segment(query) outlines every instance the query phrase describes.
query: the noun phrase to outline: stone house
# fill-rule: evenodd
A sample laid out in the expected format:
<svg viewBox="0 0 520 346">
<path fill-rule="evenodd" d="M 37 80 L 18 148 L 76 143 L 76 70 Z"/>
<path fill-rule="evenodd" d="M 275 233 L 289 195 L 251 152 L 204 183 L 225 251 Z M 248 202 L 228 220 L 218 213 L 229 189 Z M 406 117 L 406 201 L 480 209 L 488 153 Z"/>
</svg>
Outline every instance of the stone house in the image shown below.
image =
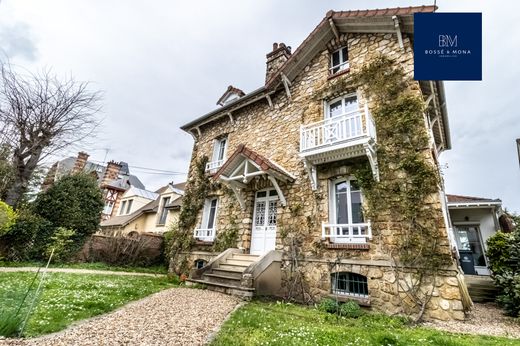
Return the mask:
<svg viewBox="0 0 520 346">
<path fill-rule="evenodd" d="M 43 191 L 48 188 L 63 176 L 69 174 L 84 172 L 91 174 L 95 177 L 103 194 L 105 205 L 101 216 L 101 220 L 107 220 L 113 216 L 119 208 L 120 201 L 124 193 L 132 187 L 139 189 L 145 189 L 144 185 L 137 176 L 131 174 L 127 163 L 111 161 L 105 165 L 88 161 L 89 155 L 84 152 L 79 152 L 77 157 L 68 157 L 53 164 L 47 173 L 41 187 Z"/>
<path fill-rule="evenodd" d="M 412 80 L 411 87 L 429 106 L 424 115 L 424 130 L 428 134 L 429 146 L 421 152 L 428 163 L 438 171 L 438 156 L 451 146 L 443 81 L 413 81 L 413 13 L 435 11 L 433 6 L 378 10 L 329 12 L 296 50 L 282 43 L 275 43 L 266 57 L 266 74 L 264 86 L 246 94 L 231 85 L 218 102 L 219 108 L 184 125 L 182 129 L 193 136 L 194 144 L 187 184 L 186 196 L 196 189 L 201 162 L 206 162 L 205 173 L 212 185 L 189 233 L 195 240 L 186 255 L 192 268 L 190 281 L 207 284 L 209 288 L 247 297 L 256 294 L 290 296 L 300 289 L 298 299 L 308 301 L 329 295 L 341 300 L 353 299 L 364 305 L 390 313 L 406 313 L 407 300 L 403 283 L 413 281 L 413 275 L 399 279 L 387 247 L 395 242 L 393 228 L 401 221 L 388 219 L 378 225 L 364 216 L 365 204 L 364 192 L 354 177 L 354 165 L 361 164 L 368 166 L 375 181 L 380 178 L 377 153 L 378 129 L 372 115 L 374 104 L 364 95 L 363 88 L 353 84 L 349 77 L 381 53 L 390 58 Z M 433 221 L 438 226 L 440 250 L 449 262 L 431 284 L 431 296 L 425 310 L 426 318 L 463 319 L 463 284 L 456 261 L 451 255 L 447 209 L 441 182 L 437 193 L 431 195 L 428 204 L 435 216 Z M 215 251 L 215 242 L 236 233 L 236 240 L 224 251 Z"/>
<path fill-rule="evenodd" d="M 180 183 L 176 184 L 170 183 L 154 192 L 135 188 L 131 188 L 122 196 L 119 209 L 116 215 L 100 224 L 101 233 L 121 232 L 125 235 L 130 235 L 142 233 L 152 233 L 161 234 L 169 230 L 171 226 L 177 222 L 184 192 L 185 183 Z"/>
</svg>

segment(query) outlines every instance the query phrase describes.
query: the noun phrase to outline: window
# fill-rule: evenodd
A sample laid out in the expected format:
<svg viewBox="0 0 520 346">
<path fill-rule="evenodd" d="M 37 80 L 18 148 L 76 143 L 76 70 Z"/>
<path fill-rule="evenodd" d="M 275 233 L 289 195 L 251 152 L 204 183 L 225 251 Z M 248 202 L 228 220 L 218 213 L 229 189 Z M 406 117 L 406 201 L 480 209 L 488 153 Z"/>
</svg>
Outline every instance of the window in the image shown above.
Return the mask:
<svg viewBox="0 0 520 346">
<path fill-rule="evenodd" d="M 127 204 L 126 214 L 129 214 L 130 213 L 133 202 L 133 199 L 129 200 L 128 201 L 128 206 Z"/>
<path fill-rule="evenodd" d="M 331 74 L 334 74 L 341 71 L 345 70 L 349 68 L 348 56 L 348 52 L 347 47 L 343 47 L 331 53 L 331 66 L 330 68 Z"/>
<path fill-rule="evenodd" d="M 361 190 L 356 180 L 350 179 L 340 179 L 330 182 L 329 207 L 329 224 L 322 225 L 322 236 L 324 239 L 328 237 L 332 242 L 339 243 L 366 243 L 367 238 L 371 238 L 371 231 L 369 223 L 365 222 L 362 207 L 362 197 Z"/>
<path fill-rule="evenodd" d="M 193 263 L 195 263 L 195 267 L 196 269 L 200 269 L 204 267 L 206 265 L 207 261 L 202 259 L 198 259 Z"/>
<path fill-rule="evenodd" d="M 482 245 L 480 237 L 480 233 L 478 227 L 474 226 L 455 226 L 455 235 L 457 246 L 459 251 L 471 251 L 473 256 L 474 266 L 486 266 L 486 261 L 484 253 L 482 249 Z"/>
<path fill-rule="evenodd" d="M 217 139 L 214 141 L 214 145 L 212 158 L 211 162 L 208 162 L 206 168 L 207 171 L 213 171 L 217 169 L 223 165 L 226 153 L 227 145 L 227 137 L 222 137 L 224 138 Z"/>
<path fill-rule="evenodd" d="M 359 274 L 348 272 L 339 272 L 331 274 L 332 289 L 332 293 L 337 294 L 354 296 L 355 297 L 368 297 L 368 288 L 367 277 Z"/>
<path fill-rule="evenodd" d="M 113 210 L 114 202 L 112 201 L 107 201 L 105 204 L 103 211 L 103 214 L 107 215 L 111 215 Z"/>
<path fill-rule="evenodd" d="M 123 200 L 120 208 L 119 215 L 123 215 L 124 213 L 124 212 L 126 205 L 127 201 L 125 200 L 124 202 Z"/>
<path fill-rule="evenodd" d="M 158 223 L 158 224 L 163 225 L 165 224 L 168 213 L 168 211 L 167 207 L 170 201 L 170 197 L 164 197 L 162 200 L 162 204 L 160 216 Z"/>
<path fill-rule="evenodd" d="M 204 211 L 203 216 L 203 227 L 201 228 L 208 229 L 214 229 L 217 207 L 217 198 L 213 198 L 211 199 L 207 199 L 205 203 Z"/>
<path fill-rule="evenodd" d="M 333 100 L 327 103 L 326 112 L 326 118 L 331 118 L 342 115 L 349 114 L 359 111 L 358 105 L 357 94 L 350 94 Z"/>
</svg>

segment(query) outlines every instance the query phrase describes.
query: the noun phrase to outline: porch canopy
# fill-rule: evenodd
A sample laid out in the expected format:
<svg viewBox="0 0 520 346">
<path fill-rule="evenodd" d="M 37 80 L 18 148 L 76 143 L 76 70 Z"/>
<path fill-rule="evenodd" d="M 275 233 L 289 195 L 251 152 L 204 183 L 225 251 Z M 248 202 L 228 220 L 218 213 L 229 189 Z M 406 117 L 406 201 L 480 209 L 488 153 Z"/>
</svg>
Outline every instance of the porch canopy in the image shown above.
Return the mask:
<svg viewBox="0 0 520 346">
<path fill-rule="evenodd" d="M 241 144 L 223 165 L 214 175 L 212 179 L 220 181 L 230 187 L 236 195 L 242 209 L 245 209 L 245 197 L 243 192 L 247 185 L 254 177 L 263 176 L 270 180 L 277 192 L 282 205 L 286 207 L 286 200 L 280 188 L 278 182 L 293 182 L 296 178 L 273 161 L 266 158 Z"/>
</svg>

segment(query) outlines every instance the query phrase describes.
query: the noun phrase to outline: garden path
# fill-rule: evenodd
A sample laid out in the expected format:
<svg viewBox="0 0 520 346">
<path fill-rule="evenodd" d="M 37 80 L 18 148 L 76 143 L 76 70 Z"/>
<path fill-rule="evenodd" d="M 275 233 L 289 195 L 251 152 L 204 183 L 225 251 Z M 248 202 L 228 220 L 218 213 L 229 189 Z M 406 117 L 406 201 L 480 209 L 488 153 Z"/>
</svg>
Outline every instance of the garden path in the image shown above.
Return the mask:
<svg viewBox="0 0 520 346">
<path fill-rule="evenodd" d="M 80 269 L 72 268 L 48 268 L 47 271 L 50 272 L 71 273 L 82 274 L 92 274 L 115 275 L 122 275 L 145 276 L 150 276 L 154 277 L 161 276 L 165 276 L 165 274 L 142 273 L 136 272 L 113 271 L 105 270 Z M 39 268 L 37 267 L 0 267 L 0 272 L 37 272 Z M 43 267 L 41 270 L 44 271 Z"/>
<path fill-rule="evenodd" d="M 235 297 L 207 290 L 187 288 L 174 288 L 160 292 L 136 302 L 131 303 L 122 308 L 111 313 L 81 322 L 61 332 L 33 339 L 17 340 L 11 339 L 0 341 L 0 346 L 50 345 L 54 346 L 67 345 L 195 345 L 204 345 L 219 328 L 226 318 L 237 306 L 241 302 Z"/>
</svg>

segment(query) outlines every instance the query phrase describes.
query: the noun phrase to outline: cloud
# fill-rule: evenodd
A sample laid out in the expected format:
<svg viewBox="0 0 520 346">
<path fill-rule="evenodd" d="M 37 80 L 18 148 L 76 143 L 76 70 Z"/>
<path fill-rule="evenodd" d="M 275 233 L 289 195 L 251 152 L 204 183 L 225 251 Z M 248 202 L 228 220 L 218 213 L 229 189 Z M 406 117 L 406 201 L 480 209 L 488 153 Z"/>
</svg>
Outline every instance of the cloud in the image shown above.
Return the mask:
<svg viewBox="0 0 520 346">
<path fill-rule="evenodd" d="M 0 38 L 2 55 L 4 55 L 8 58 L 11 59 L 20 57 L 29 61 L 34 61 L 37 57 L 37 49 L 29 26 L 23 23 L 18 22 L 13 24 L 0 24 Z"/>
</svg>

